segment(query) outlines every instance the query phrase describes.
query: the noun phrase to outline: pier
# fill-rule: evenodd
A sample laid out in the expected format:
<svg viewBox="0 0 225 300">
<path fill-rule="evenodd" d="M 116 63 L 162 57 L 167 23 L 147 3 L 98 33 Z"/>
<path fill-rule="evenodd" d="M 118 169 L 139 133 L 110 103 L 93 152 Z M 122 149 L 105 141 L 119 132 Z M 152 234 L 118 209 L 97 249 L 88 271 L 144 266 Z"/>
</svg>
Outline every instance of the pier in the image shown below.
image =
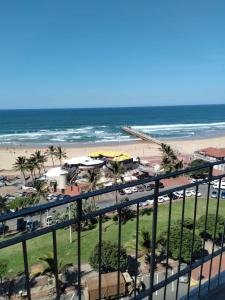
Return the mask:
<svg viewBox="0 0 225 300">
<path fill-rule="evenodd" d="M 122 129 L 122 130 L 129 134 L 139 138 L 145 141 L 157 144 L 157 145 L 161 145 L 162 143 L 161 141 L 157 139 L 143 133 L 139 131 L 127 126 L 124 126 L 120 128 Z"/>
</svg>

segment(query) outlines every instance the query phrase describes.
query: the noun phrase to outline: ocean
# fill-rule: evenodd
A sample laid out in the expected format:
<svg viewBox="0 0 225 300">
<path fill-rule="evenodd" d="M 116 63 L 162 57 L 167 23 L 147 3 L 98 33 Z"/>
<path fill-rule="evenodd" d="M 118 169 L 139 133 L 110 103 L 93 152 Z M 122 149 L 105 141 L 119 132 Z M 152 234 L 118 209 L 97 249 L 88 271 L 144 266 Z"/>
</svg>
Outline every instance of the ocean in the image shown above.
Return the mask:
<svg viewBox="0 0 225 300">
<path fill-rule="evenodd" d="M 56 109 L 20 110 L 0 110 L 0 145 L 4 146 L 33 145 L 42 145 L 59 144 L 63 145 L 82 144 L 90 144 L 122 142 L 130 142 L 137 139 L 121 131 L 121 126 L 125 125 L 133 127 L 147 134 L 160 139 L 184 139 L 209 137 L 225 135 L 225 105 L 196 105 L 194 106 L 140 107 L 120 108 Z"/>
</svg>

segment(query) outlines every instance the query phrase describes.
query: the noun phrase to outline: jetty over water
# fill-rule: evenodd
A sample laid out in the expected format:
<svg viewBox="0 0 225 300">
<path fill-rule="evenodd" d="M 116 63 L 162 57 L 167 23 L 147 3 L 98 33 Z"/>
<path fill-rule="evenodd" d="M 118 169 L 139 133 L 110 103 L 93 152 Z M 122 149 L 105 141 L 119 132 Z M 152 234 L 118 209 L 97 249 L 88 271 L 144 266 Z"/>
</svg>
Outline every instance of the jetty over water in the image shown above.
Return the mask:
<svg viewBox="0 0 225 300">
<path fill-rule="evenodd" d="M 161 145 L 162 143 L 161 141 L 148 135 L 144 134 L 144 133 L 127 126 L 124 126 L 120 128 L 122 129 L 122 130 L 129 134 L 139 138 L 145 141 L 157 144 L 157 145 Z"/>
</svg>

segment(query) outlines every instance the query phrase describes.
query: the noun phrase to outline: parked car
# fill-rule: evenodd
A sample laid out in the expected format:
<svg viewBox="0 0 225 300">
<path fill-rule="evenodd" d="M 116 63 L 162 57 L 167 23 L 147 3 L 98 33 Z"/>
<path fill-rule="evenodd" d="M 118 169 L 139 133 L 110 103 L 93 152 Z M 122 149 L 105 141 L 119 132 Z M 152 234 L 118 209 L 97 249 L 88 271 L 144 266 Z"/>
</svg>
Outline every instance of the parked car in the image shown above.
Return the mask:
<svg viewBox="0 0 225 300">
<path fill-rule="evenodd" d="M 24 231 L 26 228 L 26 220 L 25 222 L 24 218 L 18 218 L 17 221 L 17 231 Z"/>
<path fill-rule="evenodd" d="M 191 197 L 192 195 L 192 191 L 187 191 L 189 190 L 185 191 L 185 196 L 187 197 Z"/>
<path fill-rule="evenodd" d="M 0 224 L 0 235 L 4 234 L 5 233 L 9 230 L 9 226 L 8 226 L 4 224 Z"/>
<path fill-rule="evenodd" d="M 131 194 L 132 194 L 132 190 L 129 188 L 125 188 L 124 191 L 126 195 Z"/>
<path fill-rule="evenodd" d="M 147 201 L 149 205 L 153 205 L 154 204 L 154 200 L 152 198 L 151 200 L 147 200 Z"/>
<path fill-rule="evenodd" d="M 158 203 L 163 203 L 164 201 L 163 196 L 159 196 L 158 199 Z"/>
<path fill-rule="evenodd" d="M 196 196 L 196 190 L 192 190 L 190 191 L 193 196 Z M 197 193 L 197 197 L 201 197 L 202 196 L 201 192 L 198 191 Z"/>
<path fill-rule="evenodd" d="M 213 190 L 211 194 L 211 198 L 217 198 L 218 196 L 218 192 L 215 190 Z"/>
<path fill-rule="evenodd" d="M 171 198 L 167 195 L 163 195 L 162 197 L 164 201 L 169 201 L 170 199 Z"/>
<path fill-rule="evenodd" d="M 46 199 L 50 201 L 51 200 L 53 199 L 54 195 L 55 194 L 48 194 L 46 198 Z"/>
<path fill-rule="evenodd" d="M 46 226 L 49 226 L 53 224 L 53 220 L 52 215 L 51 217 L 50 215 L 46 217 Z"/>
<path fill-rule="evenodd" d="M 121 195 L 125 195 L 125 193 L 123 189 L 122 189 L 120 190 L 119 191 L 120 196 Z"/>
<path fill-rule="evenodd" d="M 175 199 L 181 198 L 175 193 L 177 192 L 173 192 L 172 195 L 172 200 L 177 200 Z"/>
<path fill-rule="evenodd" d="M 139 192 L 144 192 L 144 186 L 142 185 L 138 185 L 137 188 Z"/>
<path fill-rule="evenodd" d="M 136 186 L 132 186 L 134 187 L 130 187 L 130 190 L 133 192 L 138 192 L 138 190 Z"/>
<path fill-rule="evenodd" d="M 221 199 L 225 199 L 225 191 L 222 191 L 221 194 Z"/>
<path fill-rule="evenodd" d="M 151 191 L 152 189 L 151 185 L 149 184 L 144 184 L 144 187 L 146 191 Z"/>
</svg>

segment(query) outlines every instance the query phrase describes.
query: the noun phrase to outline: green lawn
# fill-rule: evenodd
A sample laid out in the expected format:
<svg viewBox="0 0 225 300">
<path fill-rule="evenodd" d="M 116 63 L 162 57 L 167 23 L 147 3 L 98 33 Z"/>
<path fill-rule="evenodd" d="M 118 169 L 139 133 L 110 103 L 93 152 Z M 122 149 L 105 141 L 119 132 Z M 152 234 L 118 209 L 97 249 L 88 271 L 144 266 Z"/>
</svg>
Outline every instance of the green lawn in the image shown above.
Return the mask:
<svg viewBox="0 0 225 300">
<path fill-rule="evenodd" d="M 73 243 L 69 242 L 69 229 L 64 229 L 62 230 L 58 230 L 57 235 L 58 256 L 62 264 L 69 263 L 77 263 L 77 245 L 76 232 L 73 232 Z M 29 264 L 30 266 L 38 261 L 38 257 L 44 254 L 52 251 L 52 238 L 51 233 L 43 236 L 29 240 L 27 243 Z M 23 264 L 22 249 L 21 245 L 15 245 L 4 249 L 0 250 L 0 257 L 8 260 L 9 266 L 9 274 L 11 276 L 23 271 Z M 98 241 L 98 226 L 94 228 L 94 229 L 82 232 L 81 247 L 81 258 L 83 263 L 87 262 L 90 254 L 95 245 Z M 135 240 L 136 218 L 122 225 L 122 242 L 129 252 L 134 248 Z M 118 225 L 111 220 L 103 223 L 103 239 L 117 242 L 118 237 Z M 159 206 L 158 217 L 158 233 L 167 229 L 169 204 L 164 204 Z M 172 222 L 181 218 L 182 206 L 182 201 L 177 201 L 172 204 Z M 151 230 L 152 218 L 152 213 L 149 217 L 149 215 L 140 216 L 140 229 L 145 228 Z M 185 217 L 193 217 L 194 211 L 194 199 L 190 199 L 186 198 Z M 206 199 L 200 198 L 198 200 L 197 215 L 198 217 L 205 214 Z M 216 207 L 216 200 L 210 200 L 209 211 L 211 213 L 215 213 Z M 219 214 L 223 216 L 225 215 L 225 201 L 220 202 Z"/>
</svg>

